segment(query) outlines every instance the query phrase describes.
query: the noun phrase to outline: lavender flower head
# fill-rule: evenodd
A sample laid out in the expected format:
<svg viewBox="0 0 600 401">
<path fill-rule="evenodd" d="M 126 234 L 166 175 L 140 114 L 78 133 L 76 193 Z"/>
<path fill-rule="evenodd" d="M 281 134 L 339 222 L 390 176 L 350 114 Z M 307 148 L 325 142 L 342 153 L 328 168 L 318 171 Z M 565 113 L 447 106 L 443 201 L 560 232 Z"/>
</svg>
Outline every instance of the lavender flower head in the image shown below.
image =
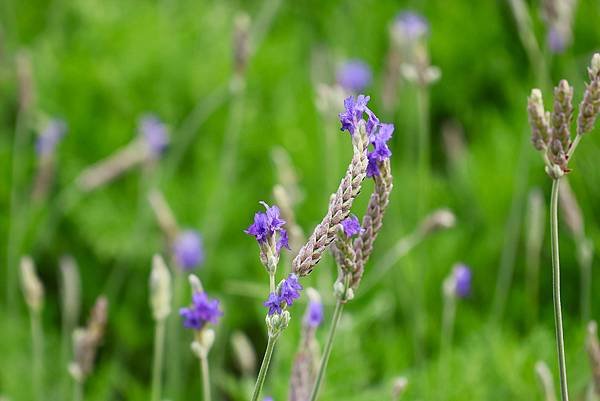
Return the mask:
<svg viewBox="0 0 600 401">
<path fill-rule="evenodd" d="M 319 301 L 315 300 L 311 300 L 308 305 L 304 318 L 304 323 L 310 327 L 314 328 L 318 327 L 322 323 L 324 315 L 323 308 L 323 304 Z"/>
<path fill-rule="evenodd" d="M 379 125 L 379 120 L 371 110 L 367 107 L 370 97 L 361 94 L 356 97 L 350 96 L 344 100 L 345 111 L 339 114 L 339 118 L 342 125 L 341 129 L 342 131 L 347 130 L 352 136 L 358 128 L 359 123 L 364 120 L 363 118 L 365 113 L 367 114 L 366 129 L 369 136 L 373 130 Z"/>
<path fill-rule="evenodd" d="M 281 314 L 283 309 L 282 304 L 286 303 L 288 307 L 293 304 L 294 300 L 300 297 L 300 292 L 303 288 L 298 281 L 298 277 L 295 273 L 290 273 L 289 276 L 280 283 L 275 293 L 270 293 L 268 299 L 262 304 L 269 309 L 268 314 L 270 315 L 277 314 Z"/>
<path fill-rule="evenodd" d="M 346 90 L 355 93 L 363 92 L 362 91 L 372 83 L 372 73 L 370 67 L 364 62 L 355 58 L 354 60 L 349 60 L 340 66 L 337 71 L 336 76 L 337 83 Z"/>
<path fill-rule="evenodd" d="M 429 33 L 429 25 L 426 19 L 421 15 L 412 11 L 404 11 L 397 15 L 394 21 L 392 29 L 397 38 L 413 42 L 420 39 Z"/>
<path fill-rule="evenodd" d="M 453 269 L 454 292 L 457 297 L 461 298 L 465 298 L 470 294 L 471 290 L 471 280 L 472 276 L 471 271 L 465 264 L 460 264 Z"/>
<path fill-rule="evenodd" d="M 223 313 L 220 307 L 220 302 L 216 299 L 210 299 L 205 292 L 197 292 L 193 294 L 192 301 L 192 305 L 189 307 L 180 309 L 180 315 L 183 319 L 183 325 L 187 328 L 197 330 L 202 330 L 207 323 L 216 324 Z"/>
<path fill-rule="evenodd" d="M 360 224 L 359 219 L 354 215 L 352 215 L 347 218 L 341 222 L 342 227 L 345 235 L 349 238 L 354 236 L 362 232 L 363 230 Z"/>
<path fill-rule="evenodd" d="M 269 396 L 268 396 L 264 398 L 263 401 L 274 401 L 273 397 Z"/>
<path fill-rule="evenodd" d="M 56 147 L 67 131 L 67 125 L 63 120 L 57 119 L 50 119 L 47 123 L 43 130 L 39 134 L 36 141 L 36 151 L 39 156 L 47 156 L 53 154 Z"/>
<path fill-rule="evenodd" d="M 391 157 L 391 151 L 387 145 L 387 142 L 391 139 L 394 128 L 394 124 L 384 124 L 379 125 L 370 136 L 370 141 L 373 146 L 373 151 L 370 151 L 367 155 L 368 161 L 367 172 L 367 176 L 370 177 L 378 176 L 380 172 L 379 171 L 378 162 L 382 162 Z"/>
<path fill-rule="evenodd" d="M 177 235 L 173 244 L 173 254 L 179 266 L 185 270 L 191 270 L 204 262 L 204 250 L 201 236 L 196 230 L 185 230 Z"/>
<path fill-rule="evenodd" d="M 286 223 L 280 216 L 280 209 L 276 206 L 270 206 L 263 201 L 259 202 L 265 207 L 266 211 L 255 213 L 253 224 L 250 225 L 244 232 L 249 235 L 254 236 L 258 243 L 261 250 L 261 261 L 266 266 L 269 271 L 274 271 L 282 248 L 289 248 L 287 231 L 283 227 Z"/>
<path fill-rule="evenodd" d="M 158 156 L 163 153 L 169 143 L 169 136 L 167 127 L 159 118 L 151 114 L 146 114 L 139 119 L 138 126 L 138 133 L 154 156 Z"/>
</svg>

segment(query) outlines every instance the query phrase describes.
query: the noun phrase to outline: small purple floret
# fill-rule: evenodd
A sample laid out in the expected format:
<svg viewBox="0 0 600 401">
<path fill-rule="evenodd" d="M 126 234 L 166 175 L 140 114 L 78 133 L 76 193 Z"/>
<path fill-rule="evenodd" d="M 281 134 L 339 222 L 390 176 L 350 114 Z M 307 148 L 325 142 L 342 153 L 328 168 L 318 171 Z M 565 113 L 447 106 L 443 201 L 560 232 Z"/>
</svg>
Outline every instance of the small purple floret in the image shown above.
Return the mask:
<svg viewBox="0 0 600 401">
<path fill-rule="evenodd" d="M 370 135 L 370 141 L 374 148 L 375 149 L 367 154 L 368 159 L 367 172 L 368 177 L 378 176 L 379 174 L 378 162 L 382 162 L 391 157 L 391 151 L 387 145 L 387 142 L 391 139 L 394 128 L 393 124 L 384 124 L 379 125 L 378 129 Z"/>
<path fill-rule="evenodd" d="M 187 230 L 178 234 L 173 244 L 173 252 L 176 260 L 179 266 L 186 270 L 191 270 L 204 262 L 204 253 L 202 239 L 199 233 L 194 230 Z"/>
<path fill-rule="evenodd" d="M 216 299 L 211 299 L 203 292 L 199 293 L 195 293 L 192 298 L 192 306 L 185 308 L 181 308 L 179 313 L 183 318 L 183 325 L 187 328 L 196 330 L 200 330 L 208 323 L 216 324 L 223 313 L 219 305 L 219 301 Z"/>
<path fill-rule="evenodd" d="M 362 232 L 362 228 L 360 224 L 359 220 L 356 215 L 352 215 L 342 221 L 341 224 L 345 235 L 349 238 Z"/>
<path fill-rule="evenodd" d="M 354 59 L 356 60 L 350 60 L 341 65 L 336 74 L 336 80 L 341 87 L 351 92 L 358 93 L 363 91 L 368 86 L 369 86 L 372 80 L 372 74 L 371 70 L 367 64 L 360 60 Z"/>
<path fill-rule="evenodd" d="M 266 307 L 268 307 L 268 315 L 278 314 L 282 313 L 281 303 L 284 301 L 275 293 L 270 293 L 268 299 L 262 304 Z"/>
<path fill-rule="evenodd" d="M 286 230 L 285 229 L 281 229 L 280 231 L 280 235 L 279 239 L 276 244 L 276 252 L 279 254 L 282 248 L 286 248 L 286 249 L 290 250 L 289 243 L 288 235 Z"/>
<path fill-rule="evenodd" d="M 300 292 L 303 288 L 298 281 L 298 277 L 295 273 L 290 273 L 288 277 L 281 283 L 280 290 L 280 300 L 285 301 L 288 306 L 292 305 L 294 300 L 300 297 Z"/>
<path fill-rule="evenodd" d="M 310 301 L 305 315 L 304 320 L 305 324 L 311 327 L 316 328 L 322 323 L 324 314 L 323 310 L 323 306 L 321 302 L 315 301 Z"/>
<path fill-rule="evenodd" d="M 260 244 L 265 242 L 278 231 L 286 231 L 282 228 L 286 221 L 280 218 L 280 212 L 278 206 L 269 206 L 264 202 L 259 202 L 266 208 L 266 212 L 259 212 L 255 213 L 253 224 L 248 227 L 244 232 L 255 237 Z M 283 246 L 284 242 L 279 248 Z"/>
<path fill-rule="evenodd" d="M 164 123 L 157 117 L 151 114 L 148 114 L 141 117 L 138 123 L 138 132 L 148 146 L 153 155 L 158 156 L 165 150 L 169 143 L 169 137 L 168 130 Z"/>
<path fill-rule="evenodd" d="M 54 152 L 57 145 L 66 133 L 67 127 L 66 123 L 62 120 L 58 119 L 51 119 L 46 125 L 37 138 L 36 143 L 36 151 L 38 155 L 49 155 Z"/>
<path fill-rule="evenodd" d="M 465 298 L 470 294 L 471 288 L 471 271 L 466 265 L 460 265 L 455 267 L 453 272 L 455 287 L 455 295 L 460 298 Z"/>
<path fill-rule="evenodd" d="M 411 41 L 419 39 L 429 33 L 429 25 L 425 18 L 421 15 L 412 11 L 404 11 L 397 15 L 394 22 L 394 30 L 400 34 L 403 37 Z"/>
</svg>

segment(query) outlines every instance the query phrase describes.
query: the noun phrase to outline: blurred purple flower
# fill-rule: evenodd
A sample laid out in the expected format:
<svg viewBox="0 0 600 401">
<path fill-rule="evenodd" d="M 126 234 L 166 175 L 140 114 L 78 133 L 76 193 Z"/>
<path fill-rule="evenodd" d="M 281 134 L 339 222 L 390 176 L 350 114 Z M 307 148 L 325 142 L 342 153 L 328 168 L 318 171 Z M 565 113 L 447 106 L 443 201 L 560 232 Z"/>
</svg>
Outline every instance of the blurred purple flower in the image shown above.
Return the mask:
<svg viewBox="0 0 600 401">
<path fill-rule="evenodd" d="M 549 48 L 551 52 L 556 54 L 563 53 L 566 48 L 566 40 L 563 34 L 559 30 L 554 27 L 551 27 L 547 34 L 547 41 Z"/>
<path fill-rule="evenodd" d="M 264 398 L 263 401 L 274 401 L 273 398 L 274 397 L 268 396 Z"/>
<path fill-rule="evenodd" d="M 164 123 L 157 117 L 151 114 L 146 114 L 139 119 L 138 126 L 138 133 L 145 141 L 153 155 L 158 156 L 165 150 L 169 143 L 169 137 L 168 130 Z"/>
<path fill-rule="evenodd" d="M 324 314 L 323 310 L 323 306 L 321 302 L 317 301 L 311 300 L 308 306 L 304 318 L 304 323 L 310 327 L 316 328 L 322 323 Z"/>
<path fill-rule="evenodd" d="M 67 130 L 67 125 L 63 120 L 57 119 L 50 119 L 47 123 L 43 130 L 39 134 L 36 141 L 36 151 L 38 155 L 51 155 L 55 150 L 56 146 L 64 136 Z"/>
<path fill-rule="evenodd" d="M 455 267 L 453 271 L 454 285 L 455 291 L 455 295 L 460 298 L 465 298 L 470 294 L 471 288 L 471 270 L 465 265 L 462 264 Z"/>
<path fill-rule="evenodd" d="M 367 87 L 371 84 L 372 78 L 372 73 L 370 67 L 364 62 L 357 59 L 347 61 L 338 68 L 336 75 L 337 83 L 343 88 L 349 91 L 356 93 L 362 92 Z"/>
<path fill-rule="evenodd" d="M 429 25 L 426 19 L 421 15 L 412 11 L 405 11 L 398 14 L 395 19 L 393 26 L 394 31 L 401 37 L 409 40 L 410 41 L 415 41 L 428 34 L 429 30 Z"/>
<path fill-rule="evenodd" d="M 282 312 L 281 304 L 283 300 L 275 293 L 270 293 L 268 299 L 262 304 L 266 307 L 269 308 L 268 313 L 268 315 L 279 314 Z"/>
<path fill-rule="evenodd" d="M 194 293 L 192 299 L 192 305 L 189 307 L 180 309 L 180 314 L 183 318 L 183 325 L 187 328 L 196 330 L 200 330 L 208 323 L 216 324 L 223 313 L 219 305 L 219 301 L 216 299 L 211 299 L 203 292 L 198 293 Z"/>
<path fill-rule="evenodd" d="M 352 215 L 342 221 L 341 224 L 345 235 L 349 238 L 362 232 L 362 228 L 360 224 L 359 220 L 356 215 Z"/>
<path fill-rule="evenodd" d="M 201 236 L 196 230 L 186 230 L 178 234 L 173 244 L 173 251 L 175 259 L 180 267 L 186 270 L 191 270 L 204 262 L 204 250 Z"/>
<path fill-rule="evenodd" d="M 279 297 L 281 301 L 285 301 L 289 307 L 292 305 L 294 300 L 300 297 L 300 292 L 303 288 L 298 281 L 298 277 L 295 273 L 290 273 L 286 279 L 281 283 L 279 291 Z"/>
</svg>

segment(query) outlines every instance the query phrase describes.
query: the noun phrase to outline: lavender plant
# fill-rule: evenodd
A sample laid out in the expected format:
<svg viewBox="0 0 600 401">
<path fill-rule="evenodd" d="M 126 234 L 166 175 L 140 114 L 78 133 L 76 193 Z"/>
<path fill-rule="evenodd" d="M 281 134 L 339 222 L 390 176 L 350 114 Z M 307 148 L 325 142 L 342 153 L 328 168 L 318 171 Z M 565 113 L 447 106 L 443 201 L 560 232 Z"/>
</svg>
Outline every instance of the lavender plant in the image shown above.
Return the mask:
<svg viewBox="0 0 600 401">
<path fill-rule="evenodd" d="M 69 365 L 68 370 L 75 382 L 73 396 L 73 401 L 81 401 L 84 397 L 84 389 L 85 381 L 93 371 L 95 358 L 98 349 L 103 341 L 108 313 L 108 302 L 105 296 L 100 296 L 97 299 L 91 311 L 89 319 L 86 327 L 76 329 L 73 333 L 73 360 Z"/>
<path fill-rule="evenodd" d="M 218 300 L 209 298 L 204 291 L 200 281 L 194 274 L 189 275 L 190 286 L 192 287 L 192 303 L 189 307 L 181 308 L 179 313 L 183 320 L 183 326 L 194 331 L 194 339 L 191 345 L 191 350 L 200 361 L 203 389 L 203 397 L 204 401 L 211 401 L 211 396 L 208 359 L 208 354 L 214 342 L 215 333 L 213 329 L 209 327 L 209 323 L 215 325 L 223 314 Z"/>
<path fill-rule="evenodd" d="M 370 109 L 366 108 L 365 102 L 365 111 L 368 116 L 368 120 L 365 126 L 369 142 L 374 148 L 367 153 L 368 162 L 365 175 L 374 179 L 375 185 L 364 216 L 362 222 L 355 216 L 348 217 L 341 221 L 337 228 L 335 240 L 331 250 L 338 267 L 338 278 L 334 286 L 334 294 L 336 298 L 336 304 L 329 332 L 317 375 L 311 392 L 310 401 L 316 401 L 332 349 L 333 341 L 342 313 L 344 304 L 353 298 L 362 278 L 365 266 L 373 250 L 373 245 L 381 228 L 384 215 L 387 208 L 392 187 L 392 179 L 390 163 L 391 152 L 387 145 L 392 135 L 394 128 L 392 124 L 382 124 Z M 343 129 L 353 134 L 356 130 L 359 120 L 349 120 L 348 115 L 354 115 L 352 108 L 347 106 L 346 113 L 339 114 Z M 330 205 L 337 201 L 333 195 Z"/>
<path fill-rule="evenodd" d="M 449 276 L 443 281 L 442 289 L 444 300 L 442 322 L 442 326 L 441 347 L 442 353 L 447 352 L 451 347 L 454 329 L 454 323 L 456 312 L 456 303 L 457 299 L 467 298 L 471 291 L 471 284 L 472 276 L 471 269 L 464 264 L 458 263 L 453 268 Z"/>
<path fill-rule="evenodd" d="M 528 108 L 529 120 L 532 132 L 532 141 L 535 148 L 542 153 L 546 172 L 552 180 L 552 186 L 550 208 L 550 217 L 553 273 L 553 294 L 557 349 L 562 401 L 568 401 L 568 395 L 566 365 L 564 347 L 562 314 L 560 296 L 560 272 L 558 226 L 558 207 L 559 187 L 562 177 L 571 171 L 568 164 L 582 137 L 593 129 L 597 117 L 600 112 L 600 54 L 596 53 L 592 58 L 588 73 L 590 81 L 587 85 L 579 109 L 574 140 L 571 136 L 571 123 L 573 112 L 572 100 L 573 94 L 573 89 L 566 80 L 562 80 L 554 90 L 554 100 L 552 112 L 545 112 L 541 90 L 533 89 L 528 100 Z"/>
<path fill-rule="evenodd" d="M 543 361 L 538 361 L 535 365 L 535 372 L 543 392 L 545 401 L 557 401 L 556 394 L 553 381 L 552 374 L 547 364 Z"/>
<path fill-rule="evenodd" d="M 539 305 L 539 276 L 541 251 L 544 239 L 545 223 L 545 206 L 542 192 L 538 187 L 530 191 L 528 202 L 526 245 L 527 275 L 527 287 L 531 303 L 530 312 L 531 322 L 533 323 L 537 321 Z"/>
<path fill-rule="evenodd" d="M 38 164 L 36 176 L 34 184 L 33 194 L 33 198 L 39 201 L 45 197 L 51 185 L 54 173 L 55 165 L 55 158 L 56 148 L 64 136 L 67 130 L 67 125 L 63 120 L 57 119 L 50 119 L 45 123 L 44 128 L 40 131 L 36 140 L 36 153 L 38 157 Z"/>
<path fill-rule="evenodd" d="M 72 334 L 78 322 L 81 308 L 81 280 L 79 272 L 79 268 L 73 257 L 69 256 L 62 256 L 59 262 L 61 277 L 61 312 L 62 318 L 61 341 L 61 362 L 63 366 L 68 364 L 70 356 L 71 340 Z M 64 378 L 63 392 L 67 395 L 70 381 L 68 376 Z"/>
<path fill-rule="evenodd" d="M 171 275 L 164 261 L 160 255 L 154 255 L 152 262 L 152 268 L 150 278 L 150 304 L 155 323 L 155 327 L 153 363 L 151 401 L 158 401 L 161 399 L 162 379 L 163 356 L 165 337 L 165 322 L 171 312 Z"/>
<path fill-rule="evenodd" d="M 140 164 L 152 162 L 160 157 L 167 147 L 169 143 L 169 129 L 157 116 L 150 114 L 141 116 L 138 122 L 138 136 L 127 145 L 104 160 L 97 163 L 83 170 L 77 179 L 78 186 L 84 191 L 91 191 L 111 181 L 128 170 Z"/>
<path fill-rule="evenodd" d="M 26 256 L 21 259 L 20 265 L 21 283 L 24 297 L 29 310 L 32 342 L 32 387 L 37 400 L 43 400 L 43 377 L 44 371 L 43 367 L 44 361 L 44 337 L 41 316 L 44 298 L 44 290 L 43 285 L 37 274 L 34 263 L 31 257 Z"/>
<path fill-rule="evenodd" d="M 552 53 L 563 53 L 572 41 L 572 29 L 571 27 L 576 4 L 576 0 L 544 0 L 541 2 L 542 12 L 542 16 L 546 24 L 547 30 L 546 36 L 548 47 Z"/>
<path fill-rule="evenodd" d="M 598 397 L 600 397 L 600 342 L 598 341 L 597 324 L 594 320 L 588 323 L 587 331 L 586 348 L 592 373 L 592 386 L 594 394 Z"/>
<path fill-rule="evenodd" d="M 245 232 L 255 237 L 260 247 L 260 259 L 269 274 L 270 293 L 265 305 L 268 309 L 266 320 L 268 336 L 267 348 L 263 359 L 251 401 L 256 401 L 260 395 L 276 341 L 289 322 L 290 315 L 287 309 L 300 294 L 301 286 L 297 280 L 311 273 L 335 238 L 338 227 L 348 216 L 353 202 L 360 191 L 362 183 L 367 174 L 367 168 L 370 159 L 375 160 L 375 153 L 369 158 L 367 154 L 369 143 L 369 136 L 380 123 L 367 105 L 369 97 L 362 95 L 355 97 L 349 97 L 344 101 L 345 112 L 340 114 L 341 128 L 351 134 L 353 146 L 353 157 L 336 191 L 331 197 L 328 209 L 323 219 L 315 228 L 292 262 L 292 272 L 275 288 L 275 275 L 281 249 L 288 246 L 287 231 L 282 227 L 285 223 L 280 217 L 278 208 L 269 206 L 263 202 L 267 212 L 260 212 L 255 214 L 254 222 Z M 369 118 L 364 119 L 365 113 Z"/>
</svg>

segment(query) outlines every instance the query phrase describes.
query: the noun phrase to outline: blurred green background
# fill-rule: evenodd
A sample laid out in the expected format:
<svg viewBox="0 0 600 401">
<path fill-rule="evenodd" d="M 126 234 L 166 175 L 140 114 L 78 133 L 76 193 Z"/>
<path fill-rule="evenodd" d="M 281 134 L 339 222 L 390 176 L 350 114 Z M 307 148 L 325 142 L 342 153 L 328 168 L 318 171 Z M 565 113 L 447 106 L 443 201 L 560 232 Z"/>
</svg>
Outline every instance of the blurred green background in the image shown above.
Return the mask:
<svg viewBox="0 0 600 401">
<path fill-rule="evenodd" d="M 0 395 L 10 400 L 33 400 L 28 313 L 18 283 L 18 258 L 29 253 L 35 260 L 46 291 L 42 325 L 45 333 L 44 400 L 62 400 L 71 397 L 62 344 L 58 261 L 63 254 L 72 254 L 80 267 L 82 286 L 82 325 L 97 295 L 105 293 L 110 303 L 108 328 L 95 370 L 86 385 L 86 400 L 149 400 L 153 327 L 148 301 L 148 279 L 152 254 L 169 252 L 146 198 L 150 188 L 161 189 L 182 226 L 201 230 L 207 260 L 197 272 L 209 294 L 220 298 L 225 312 L 211 356 L 213 388 L 217 400 L 246 400 L 250 393 L 234 361 L 230 338 L 234 330 L 246 332 L 260 357 L 266 344 L 263 302 L 269 287 L 255 241 L 243 233 L 262 199 L 273 203 L 272 190 L 278 175 L 270 153 L 276 146 L 287 150 L 304 196 L 296 208 L 298 223 L 309 233 L 325 212 L 328 199 L 352 154 L 347 133 L 339 133 L 337 114 L 320 115 L 316 107 L 317 83 L 334 84 L 335 66 L 349 58 L 361 58 L 372 67 L 374 80 L 366 91 L 379 118 L 397 125 L 392 141 L 394 185 L 391 204 L 369 266 L 374 266 L 397 240 L 413 232 L 427 211 L 446 206 L 456 213 L 457 226 L 428 238 L 370 289 L 360 292 L 345 310 L 320 400 L 388 400 L 393 378 L 403 374 L 409 379 L 406 400 L 543 400 L 534 372 L 535 361 L 544 360 L 556 376 L 549 242 L 546 235 L 541 258 L 539 314 L 532 318 L 526 279 L 526 198 L 532 188 L 539 187 L 549 202 L 550 179 L 544 174 L 543 162 L 528 143 L 526 99 L 532 87 L 541 86 L 549 101 L 551 87 L 529 62 L 508 1 L 284 1 L 0 0 L 0 223 L 2 280 L 0 310 Z M 389 28 L 397 12 L 409 9 L 422 13 L 430 22 L 429 51 L 432 64 L 441 68 L 442 78 L 430 87 L 431 164 L 426 177 L 419 175 L 416 141 L 419 119 L 415 86 L 402 85 L 394 109 L 385 111 L 381 98 L 390 43 Z M 135 169 L 94 192 L 82 195 L 73 184 L 81 170 L 127 144 L 136 134 L 138 117 L 147 111 L 157 114 L 171 129 L 171 146 L 160 161 L 145 169 Z M 591 376 L 584 348 L 586 322 L 579 311 L 580 281 L 574 237 L 561 224 L 561 244 L 568 372 L 573 399 L 583 399 Z M 580 1 L 575 12 L 572 46 L 558 56 L 542 50 L 552 84 L 565 77 L 575 88 L 575 103 L 581 100 L 589 57 L 600 48 L 600 1 Z M 570 181 L 583 212 L 587 234 L 596 248 L 600 242 L 599 129 L 585 138 L 572 162 Z M 69 131 L 57 148 L 55 181 L 46 199 L 36 204 L 29 196 L 38 166 L 33 146 L 44 115 L 65 119 Z M 452 351 L 440 353 L 442 281 L 459 260 L 473 268 L 473 294 L 458 304 Z M 286 399 L 292 358 L 296 351 L 303 305 L 292 308 L 293 321 L 279 342 L 264 393 L 277 401 Z M 181 391 L 173 391 L 173 372 L 166 371 L 165 400 L 200 399 L 201 389 L 197 362 L 189 351 L 190 332 L 180 341 L 168 340 L 166 368 L 174 348 L 182 349 Z M 232 90 L 234 20 L 242 11 L 251 17 L 251 52 L 242 90 Z M 323 295 L 330 318 L 335 267 L 329 254 L 303 284 L 315 286 Z M 34 102 L 30 113 L 19 112 L 18 57 L 31 60 Z M 442 132 L 450 122 L 464 131 L 465 151 L 453 162 L 445 149 Z M 527 2 L 537 39 L 545 50 L 545 31 L 538 1 Z M 505 308 L 495 307 L 499 277 L 510 269 Z M 369 182 L 352 210 L 361 215 L 371 187 Z M 598 318 L 600 306 L 593 298 L 591 318 Z M 425 185 L 428 201 L 414 195 Z M 600 290 L 599 280 L 594 278 L 593 295 Z M 324 340 L 326 327 L 317 334 Z"/>
</svg>

